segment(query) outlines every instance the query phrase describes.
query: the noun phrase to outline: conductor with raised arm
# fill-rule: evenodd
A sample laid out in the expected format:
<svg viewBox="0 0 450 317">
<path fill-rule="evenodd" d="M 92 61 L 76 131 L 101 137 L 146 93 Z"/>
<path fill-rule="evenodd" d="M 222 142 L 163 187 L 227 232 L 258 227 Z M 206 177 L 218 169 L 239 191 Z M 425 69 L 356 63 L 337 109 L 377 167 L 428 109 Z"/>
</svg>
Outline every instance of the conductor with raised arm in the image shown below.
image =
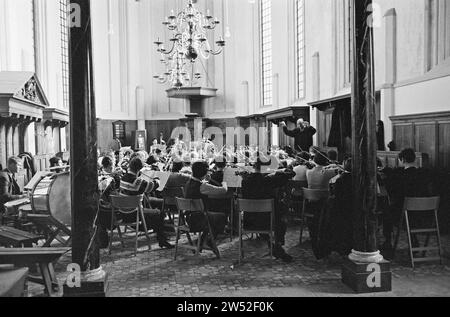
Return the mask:
<svg viewBox="0 0 450 317">
<path fill-rule="evenodd" d="M 297 121 L 297 126 L 293 131 L 289 130 L 285 122 L 281 122 L 280 125 L 283 129 L 284 132 L 287 136 L 295 138 L 295 151 L 308 151 L 313 144 L 313 137 L 317 131 L 315 128 L 311 126 L 309 122 L 304 121 L 302 118 Z"/>
</svg>

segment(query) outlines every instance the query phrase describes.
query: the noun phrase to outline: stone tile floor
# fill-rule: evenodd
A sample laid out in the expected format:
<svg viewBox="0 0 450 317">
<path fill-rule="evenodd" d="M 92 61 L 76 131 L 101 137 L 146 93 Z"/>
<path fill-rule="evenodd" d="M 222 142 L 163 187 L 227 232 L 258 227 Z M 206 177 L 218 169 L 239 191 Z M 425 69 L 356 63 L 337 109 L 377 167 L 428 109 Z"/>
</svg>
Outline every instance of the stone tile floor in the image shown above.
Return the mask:
<svg viewBox="0 0 450 317">
<path fill-rule="evenodd" d="M 268 252 L 266 243 L 258 240 L 250 240 L 245 243 L 246 259 L 240 267 L 236 262 L 238 255 L 238 238 L 231 243 L 229 239 L 223 241 L 219 248 L 223 259 L 217 260 L 212 253 L 205 252 L 200 259 L 192 258 L 186 250 L 181 250 L 179 260 L 174 262 L 174 250 L 159 250 L 155 240 L 150 253 L 143 240 L 137 257 L 134 257 L 134 238 L 129 238 L 125 249 L 115 242 L 111 256 L 104 250 L 100 253 L 104 269 L 109 273 L 109 296 L 116 297 L 285 297 L 339 297 L 356 295 L 341 282 L 341 268 L 342 258 L 333 255 L 329 259 L 317 261 L 314 256 L 309 243 L 298 246 L 298 228 L 294 227 L 287 233 L 286 251 L 295 258 L 292 264 L 287 264 L 263 256 Z M 403 236 L 398 255 L 398 260 L 393 263 L 393 292 L 387 293 L 364 295 L 365 296 L 450 296 L 450 237 L 443 237 L 445 253 L 444 265 L 434 264 L 419 264 L 414 271 L 410 268 L 406 242 L 406 236 Z M 70 261 L 70 253 L 55 266 L 61 284 L 68 274 L 64 272 Z M 43 292 L 43 287 L 29 283 L 29 296 L 40 296 Z"/>
</svg>

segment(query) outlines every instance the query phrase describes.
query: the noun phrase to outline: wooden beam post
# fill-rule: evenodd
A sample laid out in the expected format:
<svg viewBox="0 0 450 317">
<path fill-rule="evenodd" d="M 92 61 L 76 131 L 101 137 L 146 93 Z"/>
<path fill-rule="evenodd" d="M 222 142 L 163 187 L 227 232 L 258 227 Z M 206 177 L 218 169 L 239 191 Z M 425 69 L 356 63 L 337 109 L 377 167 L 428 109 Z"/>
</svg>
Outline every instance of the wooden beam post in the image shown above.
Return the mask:
<svg viewBox="0 0 450 317">
<path fill-rule="evenodd" d="M 94 222 L 98 209 L 97 132 L 97 124 L 93 77 L 90 0 L 70 0 L 70 7 L 70 84 L 70 130 L 71 140 L 70 149 L 72 212 L 72 261 L 81 268 L 81 286 L 77 288 L 71 287 L 66 284 L 64 290 L 65 296 L 77 296 L 77 294 L 83 294 L 87 296 L 104 296 L 105 274 L 100 266 L 98 242 L 90 245 L 91 240 L 94 235 Z M 96 284 L 92 285 L 93 280 Z"/>
<path fill-rule="evenodd" d="M 372 0 L 351 0 L 352 12 L 351 16 L 352 20 L 353 49 L 352 64 L 353 68 L 352 93 L 352 151 L 353 167 L 352 171 L 353 183 L 353 248 L 348 260 L 343 264 L 342 281 L 357 293 L 380 292 L 392 291 L 392 275 L 390 271 L 390 263 L 384 260 L 378 249 L 376 236 L 377 228 L 377 218 L 376 214 L 377 200 L 377 166 L 376 162 L 377 154 L 376 125 L 374 71 L 374 63 L 372 17 Z"/>
<path fill-rule="evenodd" d="M 376 224 L 377 175 L 376 162 L 377 152 L 374 71 L 373 50 L 373 31 L 370 22 L 370 8 L 373 0 L 353 0 L 353 66 L 352 95 L 352 143 L 353 165 L 354 229 L 354 249 L 361 252 L 374 252 L 378 251 L 376 237 Z"/>
</svg>

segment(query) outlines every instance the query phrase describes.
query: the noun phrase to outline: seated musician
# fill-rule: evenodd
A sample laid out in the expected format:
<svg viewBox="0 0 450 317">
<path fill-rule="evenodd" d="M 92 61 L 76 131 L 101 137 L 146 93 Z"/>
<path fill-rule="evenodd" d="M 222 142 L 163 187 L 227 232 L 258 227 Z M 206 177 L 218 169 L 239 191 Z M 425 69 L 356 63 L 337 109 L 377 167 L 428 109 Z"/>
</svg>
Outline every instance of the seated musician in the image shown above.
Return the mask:
<svg viewBox="0 0 450 317">
<path fill-rule="evenodd" d="M 330 165 L 339 165 L 338 158 L 338 153 L 334 150 L 329 150 L 327 153 L 327 154 L 329 161 Z"/>
<path fill-rule="evenodd" d="M 392 249 L 392 235 L 394 225 L 398 225 L 401 220 L 403 205 L 406 197 L 415 198 L 435 196 L 431 173 L 424 169 L 420 169 L 416 167 L 416 157 L 414 149 L 404 149 L 399 155 L 400 168 L 396 169 L 391 169 L 387 168 L 382 171 L 386 175 L 385 182 L 386 188 L 389 194 L 390 202 L 390 207 L 385 212 L 383 216 L 383 230 L 385 242 L 382 248 L 388 255 Z M 415 222 L 413 217 L 410 221 Z M 412 225 L 414 228 L 418 225 Z"/>
<path fill-rule="evenodd" d="M 309 163 L 310 157 L 309 153 L 305 152 L 301 152 L 299 156 L 299 160 L 298 165 L 294 167 L 293 171 L 295 172 L 296 176 L 294 177 L 294 181 L 308 182 L 307 181 L 307 172 L 309 169 L 308 165 L 310 165 Z"/>
<path fill-rule="evenodd" d="M 7 168 L 0 172 L 0 216 L 6 212 L 4 204 L 11 201 L 27 198 L 28 196 L 23 194 L 15 178 L 15 176 L 22 167 L 22 160 L 17 157 L 10 157 L 7 162 Z"/>
<path fill-rule="evenodd" d="M 329 190 L 330 180 L 337 175 L 337 170 L 325 168 L 328 166 L 328 160 L 324 154 L 316 151 L 314 158 L 314 162 L 316 166 L 312 169 L 307 171 L 306 173 L 309 189 L 316 190 Z"/>
<path fill-rule="evenodd" d="M 264 164 L 259 156 L 254 166 L 255 173 L 244 175 L 242 185 L 242 197 L 245 199 L 259 200 L 268 199 L 275 199 L 275 237 L 274 256 L 278 259 L 280 259 L 287 263 L 293 261 L 292 257 L 288 255 L 282 247 L 285 243 L 285 237 L 287 229 L 287 218 L 288 209 L 278 198 L 278 191 L 283 187 L 287 185 L 290 179 L 295 175 L 291 170 L 281 171 L 271 174 L 265 174 L 261 173 L 261 169 Z M 270 215 L 265 215 L 249 214 L 244 219 L 246 228 L 263 229 L 267 229 L 270 222 Z"/>
<path fill-rule="evenodd" d="M 222 156 L 217 156 L 214 160 L 213 164 L 214 166 L 214 170 L 210 176 L 210 182 L 208 182 L 212 185 L 219 186 L 223 183 L 224 179 L 224 171 L 227 165 L 226 160 L 227 159 Z"/>
<path fill-rule="evenodd" d="M 56 156 L 50 159 L 50 167 L 52 172 L 57 173 L 62 173 L 64 170 L 64 165 L 63 161 L 60 157 L 56 157 Z M 60 167 L 62 168 L 57 168 Z"/>
<path fill-rule="evenodd" d="M 155 179 L 153 182 L 149 183 L 142 179 L 138 178 L 138 173 L 144 168 L 142 160 L 138 157 L 135 157 L 130 163 L 128 173 L 123 176 L 120 182 L 120 191 L 122 195 L 134 196 L 151 193 L 157 189 L 159 185 L 159 181 Z M 170 249 L 174 247 L 169 243 L 164 231 L 164 214 L 159 210 L 155 210 L 145 209 L 145 219 L 148 226 L 156 232 L 158 241 L 161 248 L 166 248 Z M 126 222 L 135 222 L 134 215 L 130 216 L 125 215 L 123 217 Z"/>
<path fill-rule="evenodd" d="M 160 163 L 165 164 L 167 163 L 167 161 L 161 149 L 157 149 L 155 152 L 156 157 Z"/>
<path fill-rule="evenodd" d="M 160 171 L 159 163 L 161 163 L 156 155 L 150 155 L 146 162 L 146 163 L 149 167 L 150 168 L 154 171 Z"/>
<path fill-rule="evenodd" d="M 102 167 L 100 171 L 100 174 L 104 176 L 109 176 L 113 177 L 117 184 L 118 182 L 119 184 L 121 178 L 123 174 L 123 172 L 121 168 L 114 168 L 114 163 L 112 159 L 112 158 L 107 156 L 102 159 Z"/>
<path fill-rule="evenodd" d="M 117 168 L 121 168 L 123 162 L 124 156 L 124 155 L 121 151 L 117 151 L 114 153 L 115 157 L 115 167 Z"/>
<path fill-rule="evenodd" d="M 189 176 L 181 173 L 181 171 L 183 167 L 183 163 L 179 161 L 174 161 L 172 164 L 171 173 L 166 185 L 166 188 L 177 188 L 184 187 L 189 180 L 190 178 Z"/>
<path fill-rule="evenodd" d="M 352 213 L 353 209 L 352 172 L 352 159 L 350 158 L 344 162 L 344 168 L 340 175 L 336 179 L 331 193 L 334 200 L 334 213 L 329 217 L 330 227 L 329 233 L 331 237 L 332 249 L 329 251 L 335 251 L 344 256 L 348 255 L 351 251 L 353 242 L 353 236 Z"/>
<path fill-rule="evenodd" d="M 216 196 L 225 195 L 228 191 L 227 185 L 224 183 L 220 186 L 214 186 L 205 181 L 208 173 L 208 166 L 206 162 L 202 161 L 197 161 L 192 166 L 192 176 L 185 187 L 185 199 L 201 199 L 204 203 L 206 209 L 208 210 L 209 220 L 214 238 L 223 233 L 226 225 L 226 216 L 222 213 L 209 212 L 208 199 L 209 196 Z M 187 219 L 189 225 L 193 231 L 205 232 L 207 229 L 207 224 L 202 214 L 198 213 L 190 214 Z M 211 242 L 208 241 L 209 247 Z M 202 238 L 206 238 L 204 234 Z M 217 253 L 217 250 L 213 251 Z"/>
</svg>

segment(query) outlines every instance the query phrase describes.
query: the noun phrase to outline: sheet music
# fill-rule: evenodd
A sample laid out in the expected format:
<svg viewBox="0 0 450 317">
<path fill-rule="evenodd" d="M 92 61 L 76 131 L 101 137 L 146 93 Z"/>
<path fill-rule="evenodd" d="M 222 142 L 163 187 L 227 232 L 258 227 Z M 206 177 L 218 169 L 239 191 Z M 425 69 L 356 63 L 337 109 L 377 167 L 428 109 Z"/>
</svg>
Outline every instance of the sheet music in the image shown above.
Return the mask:
<svg viewBox="0 0 450 317">
<path fill-rule="evenodd" d="M 157 191 L 162 192 L 165 188 L 169 179 L 171 173 L 169 172 L 152 171 L 152 170 L 145 169 L 141 171 L 141 178 L 148 182 L 153 182 L 154 178 L 159 178 L 159 181 L 160 185 L 157 190 Z"/>
<path fill-rule="evenodd" d="M 5 208 L 9 209 L 12 208 L 16 208 L 26 204 L 29 204 L 30 202 L 29 198 L 25 198 L 21 199 L 8 202 L 4 204 Z"/>
<path fill-rule="evenodd" d="M 43 171 L 45 172 L 40 172 L 36 173 L 32 179 L 30 181 L 24 188 L 25 191 L 32 191 L 37 184 L 44 178 L 48 176 L 53 174 L 53 173 Z"/>
</svg>

